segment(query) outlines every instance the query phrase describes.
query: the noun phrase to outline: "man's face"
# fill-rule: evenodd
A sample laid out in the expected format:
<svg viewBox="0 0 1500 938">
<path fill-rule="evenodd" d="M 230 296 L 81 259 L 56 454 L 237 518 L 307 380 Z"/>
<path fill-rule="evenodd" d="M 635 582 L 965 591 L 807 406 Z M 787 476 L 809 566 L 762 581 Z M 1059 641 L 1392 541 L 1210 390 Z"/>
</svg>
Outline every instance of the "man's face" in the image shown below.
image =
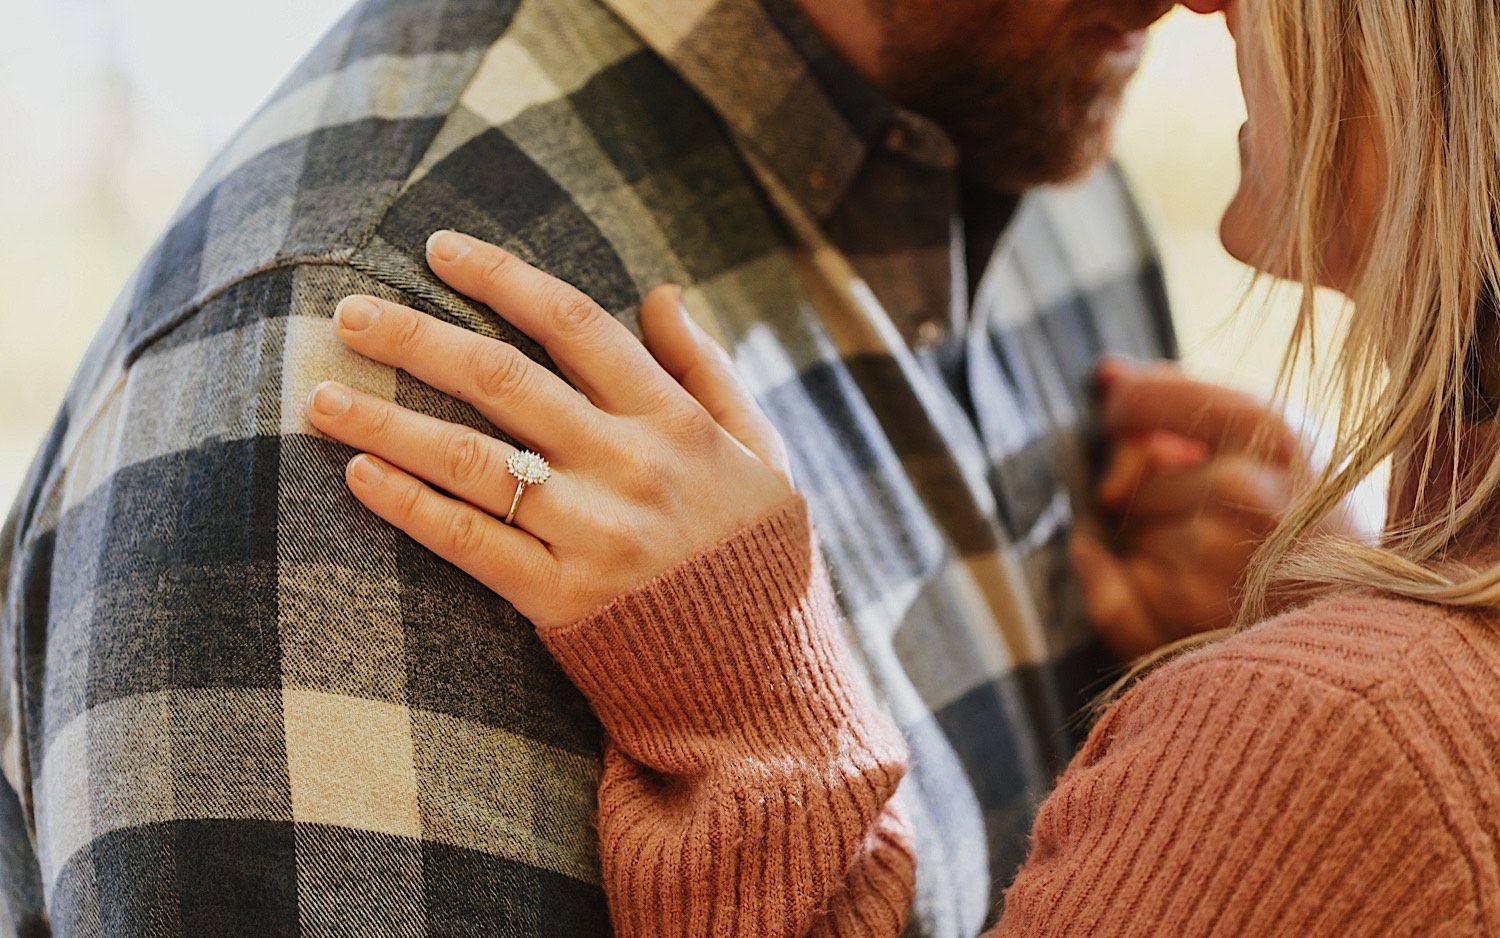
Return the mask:
<svg viewBox="0 0 1500 938">
<path fill-rule="evenodd" d="M 1144 29 L 1171 8 L 1173 0 L 873 0 L 884 38 L 882 61 L 888 90 L 904 103 L 943 125 L 959 145 L 967 172 L 1000 191 L 1018 192 L 1035 185 L 1068 180 L 1088 170 L 1108 153 L 1110 135 L 1126 83 L 1138 64 L 1144 41 Z"/>
</svg>

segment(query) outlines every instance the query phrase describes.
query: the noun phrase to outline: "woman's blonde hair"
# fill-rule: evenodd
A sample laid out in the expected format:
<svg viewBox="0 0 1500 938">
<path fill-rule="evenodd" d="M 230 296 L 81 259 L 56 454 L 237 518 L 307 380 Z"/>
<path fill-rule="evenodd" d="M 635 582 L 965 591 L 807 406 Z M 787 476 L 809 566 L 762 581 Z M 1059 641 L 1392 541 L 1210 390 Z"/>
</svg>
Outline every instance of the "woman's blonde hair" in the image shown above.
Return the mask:
<svg viewBox="0 0 1500 938">
<path fill-rule="evenodd" d="M 1325 262 L 1324 249 L 1349 221 L 1354 155 L 1371 146 L 1385 156 L 1372 221 L 1348 283 L 1348 321 L 1321 387 L 1339 414 L 1330 466 L 1309 484 L 1251 562 L 1239 611 L 1240 626 L 1262 617 L 1272 587 L 1291 582 L 1321 588 L 1356 585 L 1453 606 L 1500 606 L 1500 567 L 1476 568 L 1449 559 L 1452 547 L 1480 535 L 1500 496 L 1500 450 L 1474 424 L 1494 421 L 1500 370 L 1496 300 L 1500 283 L 1500 5 L 1490 0 L 1239 0 L 1265 49 L 1249 67 L 1262 67 L 1281 104 L 1290 143 L 1286 186 L 1257 266 L 1300 278 L 1303 300 L 1282 372 L 1282 389 L 1300 363 L 1313 365 L 1314 287 Z M 1415 494 L 1415 510 L 1402 512 L 1377 545 L 1320 535 L 1319 526 L 1386 459 L 1393 459 L 1392 488 Z"/>
</svg>

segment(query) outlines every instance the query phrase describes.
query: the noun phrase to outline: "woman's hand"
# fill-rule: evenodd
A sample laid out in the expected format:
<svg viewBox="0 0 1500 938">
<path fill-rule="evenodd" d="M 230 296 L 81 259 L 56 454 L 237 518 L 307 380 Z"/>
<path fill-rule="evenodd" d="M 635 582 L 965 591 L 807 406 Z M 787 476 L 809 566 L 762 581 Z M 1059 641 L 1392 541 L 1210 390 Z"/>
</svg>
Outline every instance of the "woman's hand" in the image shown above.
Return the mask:
<svg viewBox="0 0 1500 938">
<path fill-rule="evenodd" d="M 645 345 L 583 293 L 487 243 L 445 230 L 428 240 L 428 260 L 434 272 L 455 289 L 485 304 L 544 346 L 573 387 L 513 348 L 400 305 L 364 296 L 345 298 L 335 313 L 336 335 L 354 351 L 407 373 L 474 406 L 490 422 L 546 458 L 553 468 L 548 482 L 526 486 L 510 525 L 503 523 L 518 487 L 506 464 L 516 448 L 497 439 L 411 411 L 331 382 L 316 387 L 307 408 L 315 428 L 363 452 L 349 462 L 345 475 L 352 494 L 371 510 L 503 596 L 539 628 L 566 625 L 651 579 L 772 510 L 793 492 L 783 440 L 735 377 L 728 355 L 690 319 L 674 287 L 659 287 L 646 298 L 640 316 Z"/>
<path fill-rule="evenodd" d="M 1190 378 L 1170 363 L 1142 367 L 1111 359 L 1100 367 L 1101 427 L 1111 453 L 1094 495 L 1110 529 L 1107 535 L 1082 529 L 1073 537 L 1072 556 L 1090 614 L 1105 641 L 1122 657 L 1130 660 L 1170 642 L 1231 625 L 1250 558 L 1283 516 L 1296 490 L 1312 473 L 1305 445 L 1277 411 L 1255 396 Z M 1354 526 L 1348 516 L 1328 520 L 1329 529 L 1353 534 Z"/>
</svg>

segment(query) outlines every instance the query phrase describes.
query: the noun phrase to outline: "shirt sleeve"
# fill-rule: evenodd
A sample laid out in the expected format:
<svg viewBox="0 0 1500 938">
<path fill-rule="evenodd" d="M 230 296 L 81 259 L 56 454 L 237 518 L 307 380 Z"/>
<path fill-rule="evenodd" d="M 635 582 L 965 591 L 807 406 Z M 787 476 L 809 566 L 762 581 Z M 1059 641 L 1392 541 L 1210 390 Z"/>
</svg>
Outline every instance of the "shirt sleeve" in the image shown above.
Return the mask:
<svg viewBox="0 0 1500 938">
<path fill-rule="evenodd" d="M 526 622 L 508 604 L 378 519 L 349 497 L 341 472 L 352 451 L 316 433 L 305 421 L 304 402 L 313 384 L 331 378 L 428 414 L 495 432 L 467 407 L 340 347 L 329 319 L 339 297 L 358 291 L 421 306 L 417 298 L 343 265 L 329 262 L 276 267 L 235 282 L 132 351 L 130 358 L 87 374 L 21 505 L 13 535 L 4 625 L 9 657 L 6 774 L 18 793 L 55 934 L 113 936 L 357 934 L 598 935 L 609 931 L 593 823 L 603 747 L 599 724 Z"/>
<path fill-rule="evenodd" d="M 1105 716 L 1043 807 L 1034 826 L 1031 855 L 1006 895 L 1005 916 L 989 938 L 1055 935 L 1126 936 L 1296 936 L 1346 934 L 1459 934 L 1474 926 L 1468 871 L 1434 797 L 1371 703 L 1352 692 L 1286 666 L 1237 661 L 1210 648 L 1202 661 L 1180 663 L 1146 679 Z"/>
<path fill-rule="evenodd" d="M 598 817 L 603 869 L 615 929 L 621 936 L 788 935 L 894 936 L 900 932 L 913 894 L 914 857 L 902 819 L 891 799 L 904 772 L 905 746 L 899 732 L 867 703 L 854 681 L 838 632 L 838 615 L 828 580 L 812 542 L 805 504 L 798 497 L 749 528 L 572 626 L 543 632 L 543 639 L 593 704 L 609 735 Z"/>
</svg>

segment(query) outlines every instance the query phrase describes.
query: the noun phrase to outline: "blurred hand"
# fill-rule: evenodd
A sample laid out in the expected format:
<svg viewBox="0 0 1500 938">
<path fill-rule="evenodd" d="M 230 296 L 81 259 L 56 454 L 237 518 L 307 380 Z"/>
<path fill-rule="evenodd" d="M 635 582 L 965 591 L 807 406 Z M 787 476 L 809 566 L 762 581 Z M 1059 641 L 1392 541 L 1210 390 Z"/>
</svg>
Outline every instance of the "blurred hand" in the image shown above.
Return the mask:
<svg viewBox="0 0 1500 938">
<path fill-rule="evenodd" d="M 504 523 L 518 485 L 506 466 L 515 446 L 329 382 L 317 387 L 308 400 L 308 415 L 317 429 L 364 452 L 350 461 L 345 475 L 352 494 L 371 510 L 503 596 L 539 628 L 567 625 L 768 513 L 793 493 L 783 440 L 737 380 L 726 353 L 692 322 L 675 287 L 658 288 L 645 299 L 640 316 L 645 345 L 584 294 L 496 247 L 457 233 L 439 232 L 428 242 L 428 262 L 445 283 L 485 304 L 543 345 L 573 387 L 515 349 L 400 305 L 369 297 L 346 297 L 335 314 L 336 335 L 355 352 L 395 367 L 470 404 L 495 425 L 551 461 L 551 479 L 525 488 L 511 526 Z"/>
<path fill-rule="evenodd" d="M 1135 365 L 1111 358 L 1100 366 L 1101 429 L 1110 450 L 1094 495 L 1102 514 L 1097 527 L 1085 525 L 1075 534 L 1070 550 L 1089 613 L 1104 640 L 1126 661 L 1171 642 L 1232 624 L 1248 561 L 1288 508 L 1297 486 L 1310 477 L 1311 467 L 1306 447 L 1279 412 L 1255 396 L 1190 378 L 1172 364 Z M 1344 516 L 1328 521 L 1329 527 L 1352 532 L 1352 523 Z"/>
</svg>

